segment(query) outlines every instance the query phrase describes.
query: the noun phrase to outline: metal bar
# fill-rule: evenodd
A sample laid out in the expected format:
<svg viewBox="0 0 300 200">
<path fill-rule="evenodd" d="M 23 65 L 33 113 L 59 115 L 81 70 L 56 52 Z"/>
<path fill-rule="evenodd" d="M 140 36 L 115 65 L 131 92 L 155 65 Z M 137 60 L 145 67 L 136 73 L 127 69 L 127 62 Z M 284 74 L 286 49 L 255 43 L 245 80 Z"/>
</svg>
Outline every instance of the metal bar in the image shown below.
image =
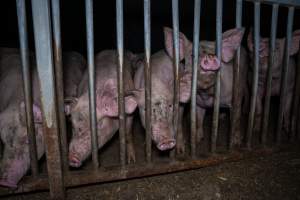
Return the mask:
<svg viewBox="0 0 300 200">
<path fill-rule="evenodd" d="M 83 185 L 88 184 L 96 183 L 100 183 L 123 180 L 150 176 L 183 171 L 202 168 L 206 167 L 215 166 L 227 162 L 233 162 L 245 159 L 257 158 L 259 156 L 268 156 L 279 151 L 275 149 L 261 149 L 256 151 L 246 152 L 233 152 L 224 156 L 225 155 L 219 155 L 214 157 L 210 157 L 205 159 L 180 161 L 169 163 L 158 163 L 154 165 L 145 165 L 125 166 L 125 168 L 120 167 L 116 167 L 103 170 L 92 171 L 72 171 L 67 175 L 66 182 L 66 187 L 74 187 Z M 24 177 L 23 184 L 16 190 L 11 190 L 0 188 L 0 196 L 28 192 L 33 191 L 48 190 L 48 181 L 47 177 L 42 176 L 34 179 L 31 177 Z"/>
<path fill-rule="evenodd" d="M 263 123 L 262 132 L 262 136 L 261 140 L 263 145 L 267 144 L 266 143 L 267 136 L 269 123 L 269 119 L 270 105 L 272 86 L 272 73 L 273 69 L 276 44 L 276 33 L 277 29 L 278 11 L 279 6 L 278 4 L 274 4 L 273 6 L 272 13 L 271 29 L 270 42 L 270 48 L 269 63 L 267 75 L 267 81 L 265 99 L 264 106 Z"/>
<path fill-rule="evenodd" d="M 94 53 L 94 37 L 93 16 L 93 0 L 85 0 L 86 21 L 87 43 L 87 56 L 88 64 L 89 86 L 89 107 L 90 115 L 91 133 L 92 153 L 92 157 L 94 169 L 96 169 L 99 167 L 98 148 L 97 125 L 96 110 L 95 79 L 95 74 Z"/>
<path fill-rule="evenodd" d="M 150 63 L 151 51 L 151 9 L 150 0 L 144 0 L 144 26 L 145 52 L 145 68 L 144 72 L 145 80 L 145 90 L 146 108 L 145 112 L 146 122 L 146 159 L 148 163 L 150 163 L 152 158 L 151 157 L 152 150 L 151 131 L 151 79 L 151 67 Z"/>
<path fill-rule="evenodd" d="M 176 141 L 177 141 L 178 130 L 179 122 L 179 95 L 180 91 L 179 86 L 179 39 L 179 13 L 178 9 L 179 5 L 178 4 L 178 0 L 172 0 L 172 13 L 173 33 L 173 53 L 174 57 L 173 57 L 174 77 L 174 95 L 173 118 L 174 116 L 173 121 L 175 137 Z M 175 157 L 175 149 L 173 149 L 170 153 L 171 158 L 174 159 Z"/>
<path fill-rule="evenodd" d="M 195 0 L 194 5 L 194 22 L 193 43 L 193 63 L 192 74 L 193 72 L 192 81 L 192 86 L 191 107 L 191 155 L 194 159 L 196 156 L 196 148 L 197 150 L 196 141 L 197 130 L 196 115 L 196 105 L 197 85 L 198 66 L 199 58 L 199 48 L 200 30 L 200 26 L 201 6 L 201 0 Z"/>
<path fill-rule="evenodd" d="M 116 19 L 117 29 L 117 44 L 118 68 L 117 72 L 118 76 L 118 97 L 119 117 L 119 121 L 120 127 L 119 131 L 120 143 L 120 161 L 122 166 L 125 166 L 126 162 L 126 146 L 125 139 L 126 133 L 125 112 L 124 91 L 124 75 L 123 71 L 124 67 L 124 50 L 123 25 L 124 27 L 123 20 L 123 0 L 117 0 L 116 5 L 116 11 L 117 15 Z"/>
<path fill-rule="evenodd" d="M 294 100 L 296 105 L 293 106 L 294 118 L 294 132 L 292 136 L 291 141 L 295 141 L 295 140 L 299 139 L 300 134 L 298 132 L 300 129 L 298 121 L 300 120 L 300 114 L 299 116 L 300 110 L 299 112 L 300 108 L 299 104 L 300 98 L 300 64 L 300 52 L 299 50 L 297 57 L 297 80 L 295 92 L 296 96 Z"/>
<path fill-rule="evenodd" d="M 216 145 L 218 132 L 219 118 L 220 96 L 220 71 L 218 71 L 217 74 L 215 86 L 214 106 L 213 117 L 212 133 L 211 138 L 211 152 L 215 154 L 216 149 Z M 217 13 L 216 20 L 216 55 L 220 61 L 221 59 L 222 61 L 222 55 L 221 57 L 222 49 L 222 24 L 223 4 L 223 0 L 217 0 L 216 13 Z"/>
<path fill-rule="evenodd" d="M 32 9 L 34 30 L 34 34 L 36 55 L 38 74 L 41 86 L 41 101 L 43 117 L 44 137 L 46 148 L 47 165 L 48 173 L 48 178 L 51 198 L 56 199 L 64 199 L 64 184 L 60 149 L 57 117 L 55 95 L 56 97 L 55 89 L 53 61 L 51 37 L 50 8 L 49 1 L 45 0 L 32 0 Z"/>
<path fill-rule="evenodd" d="M 260 34 L 260 3 L 255 1 L 254 6 L 254 13 L 255 11 L 254 20 L 254 66 L 253 70 L 252 89 L 252 93 L 250 105 L 250 112 L 248 120 L 248 125 L 246 138 L 246 142 L 247 148 L 251 149 L 252 137 L 253 127 L 254 123 L 255 111 L 257 95 L 258 87 L 259 57 Z"/>
<path fill-rule="evenodd" d="M 18 23 L 19 34 L 20 48 L 22 67 L 24 98 L 25 96 L 25 106 L 27 130 L 29 145 L 30 157 L 31 171 L 33 176 L 36 176 L 38 173 L 38 162 L 36 144 L 35 130 L 34 126 L 32 106 L 33 105 L 32 90 L 32 86 L 30 70 L 29 57 L 28 41 L 27 30 L 27 26 L 26 9 L 25 0 L 17 0 L 16 3 L 17 7 Z"/>
<path fill-rule="evenodd" d="M 231 121 L 229 143 L 229 147 L 230 151 L 233 147 L 237 147 L 240 145 L 241 141 L 241 108 L 242 98 L 240 93 L 241 89 L 240 78 L 241 52 L 241 48 L 239 47 L 236 52 L 235 61 L 234 59 L 233 78 L 233 93 L 232 104 L 233 106 L 231 110 Z M 241 0 L 236 0 L 236 28 L 241 28 L 242 26 L 242 11 L 243 1 Z"/>
<path fill-rule="evenodd" d="M 57 99 L 58 107 L 58 120 L 60 136 L 61 150 L 63 169 L 66 173 L 68 170 L 68 159 L 67 161 L 68 155 L 68 151 L 66 127 L 66 122 L 64 108 L 64 92 L 63 75 L 62 52 L 61 41 L 60 18 L 60 1 L 58 0 L 51 0 L 52 12 L 53 34 L 53 42 L 54 47 L 53 49 L 54 57 L 56 84 Z"/>
<path fill-rule="evenodd" d="M 294 7 L 289 7 L 288 17 L 287 26 L 287 30 L 286 35 L 287 33 L 285 44 L 285 48 L 284 61 L 283 65 L 281 82 L 280 95 L 279 115 L 278 117 L 277 130 L 276 134 L 277 138 L 277 143 L 281 143 L 281 134 L 283 121 L 285 116 L 284 115 L 284 108 L 286 101 L 286 88 L 288 79 L 290 55 L 290 51 L 292 34 L 293 23 L 294 13 Z"/>
<path fill-rule="evenodd" d="M 298 0 L 245 0 L 248 1 L 253 2 L 257 2 L 269 4 L 279 4 L 287 6 L 291 6 L 300 7 L 300 1 Z"/>
</svg>

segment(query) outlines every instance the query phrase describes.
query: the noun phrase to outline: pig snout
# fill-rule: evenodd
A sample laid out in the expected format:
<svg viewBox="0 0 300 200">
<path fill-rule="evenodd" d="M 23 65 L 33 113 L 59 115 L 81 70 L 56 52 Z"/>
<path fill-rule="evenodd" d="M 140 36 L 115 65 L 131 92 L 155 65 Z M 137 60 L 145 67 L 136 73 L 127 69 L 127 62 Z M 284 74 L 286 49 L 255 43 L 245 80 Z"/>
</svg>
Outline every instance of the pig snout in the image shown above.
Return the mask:
<svg viewBox="0 0 300 200">
<path fill-rule="evenodd" d="M 17 184 L 16 183 L 9 180 L 3 179 L 1 179 L 0 182 L 0 186 L 5 187 L 12 188 L 14 188 L 12 189 L 17 188 Z"/>
<path fill-rule="evenodd" d="M 82 164 L 81 159 L 80 161 L 79 156 L 72 152 L 70 152 L 69 155 L 69 164 L 71 167 L 75 167 L 77 168 L 81 166 Z"/>
<path fill-rule="evenodd" d="M 220 60 L 214 55 L 205 55 L 201 57 L 201 61 L 200 64 L 203 70 L 208 71 L 214 71 L 219 69 L 220 67 Z"/>
<path fill-rule="evenodd" d="M 152 133 L 153 139 L 156 144 L 157 148 L 162 151 L 170 150 L 171 149 L 175 147 L 176 143 L 173 132 L 170 128 L 166 127 L 164 124 L 160 124 L 160 125 L 153 126 L 153 130 Z"/>
</svg>

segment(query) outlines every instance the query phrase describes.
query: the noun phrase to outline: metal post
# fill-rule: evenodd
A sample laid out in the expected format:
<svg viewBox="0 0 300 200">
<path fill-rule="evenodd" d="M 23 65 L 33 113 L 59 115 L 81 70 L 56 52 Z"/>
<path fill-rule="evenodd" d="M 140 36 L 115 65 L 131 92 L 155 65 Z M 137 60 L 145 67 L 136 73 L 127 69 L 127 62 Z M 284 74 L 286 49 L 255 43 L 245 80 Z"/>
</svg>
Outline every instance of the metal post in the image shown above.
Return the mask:
<svg viewBox="0 0 300 200">
<path fill-rule="evenodd" d="M 124 75 L 123 71 L 124 67 L 124 43 L 123 34 L 124 36 L 123 29 L 123 0 L 117 0 L 116 5 L 116 11 L 117 15 L 116 19 L 117 29 L 117 44 L 118 68 L 117 72 L 118 78 L 118 95 L 119 117 L 119 121 L 120 127 L 119 131 L 120 141 L 120 157 L 121 165 L 125 167 L 126 161 L 126 146 L 125 139 L 126 133 L 125 112 L 124 91 Z"/>
<path fill-rule="evenodd" d="M 197 128 L 196 115 L 196 105 L 197 85 L 198 66 L 199 58 L 199 46 L 200 30 L 200 26 L 201 6 L 201 0 L 195 0 L 194 11 L 194 23 L 193 44 L 193 66 L 192 71 L 193 69 L 192 86 L 191 109 L 191 155 L 194 159 L 196 156 L 196 148 L 197 150 L 196 141 Z"/>
<path fill-rule="evenodd" d="M 214 106 L 213 117 L 212 133 L 211 138 L 211 152 L 215 154 L 216 149 L 216 145 L 218 132 L 219 118 L 220 96 L 220 71 L 218 71 L 215 86 Z M 221 56 L 222 50 L 222 24 L 223 4 L 223 0 L 217 0 L 216 13 L 217 13 L 216 20 L 216 55 L 220 61 L 221 59 L 222 61 L 222 54 Z"/>
<path fill-rule="evenodd" d="M 52 37 L 51 34 L 50 11 L 49 1 L 45 0 L 32 0 L 32 9 L 34 30 L 35 42 L 36 55 L 38 74 L 41 86 L 41 101 L 43 117 L 44 133 L 46 148 L 47 165 L 50 194 L 51 198 L 56 199 L 64 199 L 64 185 L 59 140 L 56 103 L 55 98 L 56 95 L 55 90 L 54 73 L 53 64 L 52 45 L 51 41 Z"/>
<path fill-rule="evenodd" d="M 172 0 L 172 9 L 173 29 L 173 51 L 174 59 L 173 57 L 174 75 L 174 97 L 173 116 L 174 116 L 173 120 L 174 130 L 176 140 L 177 142 L 178 129 L 179 121 L 179 95 L 180 91 L 179 86 L 179 40 L 179 21 L 178 4 L 178 0 Z M 175 157 L 175 150 L 172 150 L 170 153 L 171 158 L 174 159 Z"/>
<path fill-rule="evenodd" d="M 250 112 L 248 121 L 247 138 L 247 148 L 249 149 L 251 148 L 252 138 L 253 127 L 254 123 L 255 111 L 257 95 L 258 87 L 259 57 L 260 34 L 260 3 L 255 1 L 254 6 L 255 4 L 254 9 L 255 14 L 254 19 L 254 65 L 253 72 L 252 89 L 252 93 L 250 105 Z"/>
<path fill-rule="evenodd" d="M 277 143 L 280 144 L 281 142 L 281 133 L 283 121 L 284 117 L 288 117 L 289 116 L 284 116 L 284 108 L 286 101 L 286 89 L 288 78 L 289 71 L 290 51 L 293 24 L 294 12 L 294 7 L 289 7 L 288 17 L 287 26 L 287 30 L 286 35 L 287 33 L 285 44 L 285 50 L 283 67 L 282 71 L 282 75 L 280 93 L 280 99 L 279 112 L 276 136 L 277 134 Z"/>
<path fill-rule="evenodd" d="M 266 145 L 267 134 L 268 130 L 269 115 L 270 109 L 270 105 L 272 86 L 272 74 L 274 62 L 275 50 L 276 34 L 277 30 L 278 10 L 279 6 L 278 4 L 274 4 L 273 6 L 272 15 L 271 29 L 270 44 L 270 48 L 269 63 L 267 75 L 267 81 L 265 99 L 264 105 L 263 124 L 262 132 L 262 136 L 261 140 L 263 145 Z"/>
<path fill-rule="evenodd" d="M 151 157 L 152 150 L 151 131 L 151 79 L 151 66 L 150 64 L 151 50 L 151 9 L 150 0 L 144 0 L 144 26 L 145 52 L 145 67 L 144 71 L 145 81 L 145 95 L 146 103 L 145 118 L 147 123 L 146 124 L 146 159 L 148 163 L 150 163 L 152 158 Z"/>
<path fill-rule="evenodd" d="M 30 70 L 29 57 L 28 41 L 27 30 L 27 26 L 26 9 L 25 0 L 17 0 L 16 3 L 17 7 L 18 23 L 19 34 L 20 48 L 22 66 L 23 82 L 24 88 L 25 106 L 27 130 L 29 145 L 30 156 L 30 160 L 32 175 L 35 176 L 38 174 L 38 162 L 36 144 L 35 130 L 34 126 L 32 106 L 33 105 L 32 94 L 32 87 Z"/>
<path fill-rule="evenodd" d="M 68 150 L 66 130 L 66 122 L 64 108 L 64 92 L 63 75 L 62 52 L 61 41 L 60 18 L 60 1 L 58 0 L 51 0 L 52 9 L 53 37 L 53 41 L 54 49 L 53 47 L 54 56 L 56 84 L 57 99 L 58 107 L 58 122 L 59 126 L 60 138 L 62 158 L 63 169 L 65 172 L 68 171 L 68 159 L 67 161 L 68 155 Z"/>
<path fill-rule="evenodd" d="M 88 64 L 89 86 L 89 105 L 90 117 L 91 131 L 92 155 L 93 165 L 95 170 L 99 167 L 98 148 L 97 126 L 96 109 L 96 105 L 95 84 L 95 74 L 94 53 L 94 37 L 93 16 L 93 0 L 85 0 L 86 21 L 87 43 L 87 56 Z"/>
<path fill-rule="evenodd" d="M 233 76 L 233 90 L 232 88 L 233 93 L 231 115 L 231 121 L 229 143 L 229 149 L 231 150 L 234 146 L 237 147 L 241 144 L 241 119 L 241 110 L 242 98 L 240 93 L 241 89 L 240 81 L 240 75 L 241 47 L 238 47 L 234 61 Z M 236 0 L 236 28 L 241 28 L 242 26 L 242 11 L 243 1 L 241 0 Z"/>
</svg>

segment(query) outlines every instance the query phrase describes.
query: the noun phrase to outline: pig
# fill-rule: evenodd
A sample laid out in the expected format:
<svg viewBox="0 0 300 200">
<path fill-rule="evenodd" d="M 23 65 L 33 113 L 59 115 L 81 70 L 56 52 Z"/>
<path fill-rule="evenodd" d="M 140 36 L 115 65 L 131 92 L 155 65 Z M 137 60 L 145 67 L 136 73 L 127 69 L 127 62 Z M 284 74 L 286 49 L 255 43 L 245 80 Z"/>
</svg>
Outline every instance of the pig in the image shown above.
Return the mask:
<svg viewBox="0 0 300 200">
<path fill-rule="evenodd" d="M 172 150 L 176 145 L 177 152 L 181 154 L 184 150 L 184 145 L 182 135 L 182 124 L 183 106 L 180 106 L 178 136 L 178 141 L 176 141 L 175 136 L 173 120 L 174 82 L 173 55 L 173 40 L 172 31 L 170 28 L 164 27 L 165 43 L 165 49 L 159 51 L 151 56 L 151 75 L 152 79 L 151 92 L 151 118 L 152 127 L 151 132 L 151 137 L 153 142 L 160 151 Z M 186 59 L 186 55 L 189 55 L 192 49 L 192 45 L 183 34 L 180 34 L 179 40 L 180 44 L 180 76 L 180 105 L 188 102 L 191 95 L 191 71 L 187 71 L 188 59 Z M 134 93 L 137 99 L 141 121 L 143 126 L 145 127 L 145 103 L 145 91 L 144 68 L 144 63 L 140 61 L 135 74 L 134 81 L 136 89 Z M 182 61 L 186 61 L 184 65 Z"/>
<path fill-rule="evenodd" d="M 97 127 L 98 149 L 99 149 L 110 140 L 119 129 L 118 106 L 117 72 L 117 54 L 115 50 L 105 50 L 95 55 L 95 67 L 96 79 L 95 83 L 96 93 L 96 107 Z M 70 112 L 72 124 L 72 136 L 69 147 L 69 165 L 72 167 L 80 167 L 83 163 L 91 154 L 92 149 L 91 142 L 91 137 L 89 113 L 88 79 L 88 71 L 85 71 L 84 76 L 79 86 L 78 91 L 79 96 L 75 104 L 72 105 Z M 134 95 L 130 94 L 133 89 L 134 91 L 134 86 L 131 74 L 131 57 L 132 53 L 128 51 L 124 56 L 124 82 L 126 122 L 127 162 L 135 162 L 135 153 L 133 148 L 131 132 L 132 132 L 133 113 L 137 107 L 137 103 Z"/>
<path fill-rule="evenodd" d="M 4 144 L 3 158 L 1 162 L 0 181 L 0 186 L 16 188 L 18 183 L 28 170 L 30 166 L 30 159 L 27 134 L 25 109 L 22 76 L 20 54 L 8 54 L 2 57 L 0 65 L 1 74 L 0 81 L 0 85 L 1 91 L 5 91 L 7 95 L 2 96 L 0 104 L 2 109 L 0 115 L 0 133 L 1 139 Z M 65 96 L 68 97 L 73 98 L 77 96 L 77 86 L 82 76 L 85 63 L 84 58 L 79 54 L 74 52 L 70 52 L 66 54 L 63 54 L 63 66 L 64 80 Z M 43 123 L 42 115 L 40 107 L 41 103 L 40 98 L 40 87 L 35 64 L 34 63 L 33 57 L 31 57 L 31 66 L 33 99 L 33 109 L 34 125 L 35 129 L 38 159 L 42 157 L 45 151 L 42 122 Z"/>
<path fill-rule="evenodd" d="M 238 47 L 241 47 L 240 68 L 240 90 L 239 94 L 241 95 L 238 104 L 238 110 L 237 112 L 241 114 L 241 101 L 247 97 L 247 77 L 248 63 L 246 50 L 240 45 L 244 34 L 244 28 L 236 28 L 234 29 L 230 29 L 223 33 L 222 38 L 222 45 L 221 60 L 218 59 L 215 54 L 215 42 L 209 41 L 200 41 L 200 55 L 198 69 L 197 92 L 196 100 L 197 108 L 197 139 L 198 143 L 204 136 L 203 127 L 203 122 L 205 115 L 206 109 L 213 107 L 214 101 L 215 84 L 217 72 L 220 70 L 220 106 L 226 108 L 232 109 L 233 87 L 234 58 Z M 236 134 L 233 140 L 234 145 L 239 146 L 241 142 L 240 129 L 240 123 L 239 123 L 236 130 Z"/>
<path fill-rule="evenodd" d="M 259 48 L 259 73 L 258 84 L 257 99 L 255 107 L 255 114 L 254 131 L 258 132 L 261 128 L 262 121 L 263 103 L 263 98 L 266 93 L 266 87 L 268 67 L 269 53 L 269 38 L 261 38 Z M 295 80 L 296 68 L 295 59 L 292 57 L 299 51 L 300 30 L 298 30 L 293 32 L 291 44 L 291 48 L 289 54 L 290 57 L 288 77 L 288 82 L 286 90 L 286 101 L 284 107 L 284 113 L 283 130 L 288 133 L 290 130 L 291 114 L 291 110 Z M 272 79 L 271 96 L 279 96 L 280 94 L 281 78 L 283 66 L 284 51 L 285 41 L 285 37 L 280 39 L 276 39 L 276 45 L 274 57 L 274 65 L 272 69 Z M 251 59 L 250 63 L 250 69 L 253 68 L 254 61 L 253 58 L 254 52 L 254 48 L 252 34 L 250 31 L 247 41 Z M 252 78 L 249 77 L 249 82 L 251 86 Z"/>
</svg>

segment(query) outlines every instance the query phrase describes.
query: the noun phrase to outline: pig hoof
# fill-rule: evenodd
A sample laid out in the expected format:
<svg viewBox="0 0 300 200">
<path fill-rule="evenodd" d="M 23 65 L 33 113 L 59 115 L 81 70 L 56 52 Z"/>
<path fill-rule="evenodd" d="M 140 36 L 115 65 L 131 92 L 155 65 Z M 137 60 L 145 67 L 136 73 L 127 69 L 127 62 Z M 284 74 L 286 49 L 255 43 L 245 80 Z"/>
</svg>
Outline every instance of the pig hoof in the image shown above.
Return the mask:
<svg viewBox="0 0 300 200">
<path fill-rule="evenodd" d="M 13 183 L 7 180 L 0 180 L 0 186 L 5 187 L 6 187 L 10 188 L 15 189 L 17 188 L 17 184 L 15 183 Z"/>
<path fill-rule="evenodd" d="M 69 165 L 72 167 L 76 167 L 77 168 L 81 166 L 81 161 L 75 156 L 71 156 L 69 159 Z"/>
<path fill-rule="evenodd" d="M 136 161 L 135 152 L 133 147 L 131 146 L 133 145 L 129 145 L 127 149 L 127 160 L 128 164 L 135 163 Z"/>
<path fill-rule="evenodd" d="M 157 148 L 162 151 L 169 150 L 174 148 L 176 144 L 176 141 L 172 139 L 171 140 L 167 140 L 162 142 L 157 145 Z"/>
</svg>

